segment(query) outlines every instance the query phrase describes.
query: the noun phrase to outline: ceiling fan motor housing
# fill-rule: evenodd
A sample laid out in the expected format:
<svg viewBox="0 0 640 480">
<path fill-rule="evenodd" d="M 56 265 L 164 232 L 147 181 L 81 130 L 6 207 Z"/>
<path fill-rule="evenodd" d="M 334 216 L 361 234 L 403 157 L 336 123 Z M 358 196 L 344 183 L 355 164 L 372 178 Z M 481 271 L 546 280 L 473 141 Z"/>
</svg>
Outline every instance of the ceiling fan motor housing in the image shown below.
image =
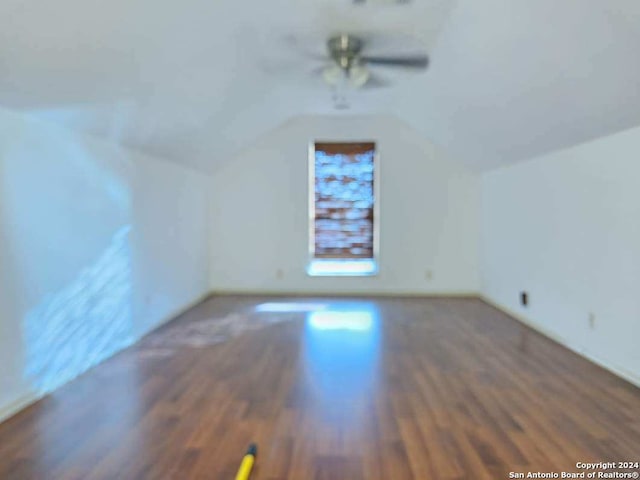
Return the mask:
<svg viewBox="0 0 640 480">
<path fill-rule="evenodd" d="M 363 44 L 362 40 L 352 35 L 342 34 L 331 37 L 328 41 L 327 45 L 331 58 L 342 68 L 346 70 L 350 69 L 353 64 L 357 62 L 359 56 L 362 50 Z"/>
</svg>

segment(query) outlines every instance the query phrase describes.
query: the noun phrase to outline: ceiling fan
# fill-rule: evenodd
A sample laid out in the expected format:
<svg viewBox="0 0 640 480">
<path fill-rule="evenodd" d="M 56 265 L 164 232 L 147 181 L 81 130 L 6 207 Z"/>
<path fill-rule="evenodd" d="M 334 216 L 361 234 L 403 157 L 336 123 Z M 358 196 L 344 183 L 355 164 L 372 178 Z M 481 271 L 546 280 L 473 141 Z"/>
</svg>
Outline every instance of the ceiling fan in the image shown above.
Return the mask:
<svg viewBox="0 0 640 480">
<path fill-rule="evenodd" d="M 430 61 L 427 54 L 389 56 L 367 55 L 367 41 L 363 37 L 350 34 L 339 34 L 329 38 L 327 42 L 328 57 L 320 57 L 325 60 L 330 60 L 329 64 L 318 69 L 326 83 L 334 88 L 334 103 L 337 108 L 348 108 L 344 92 L 349 88 L 370 88 L 383 87 L 389 85 L 386 81 L 371 71 L 374 67 L 389 67 L 415 71 L 422 71 L 426 69 Z"/>
</svg>

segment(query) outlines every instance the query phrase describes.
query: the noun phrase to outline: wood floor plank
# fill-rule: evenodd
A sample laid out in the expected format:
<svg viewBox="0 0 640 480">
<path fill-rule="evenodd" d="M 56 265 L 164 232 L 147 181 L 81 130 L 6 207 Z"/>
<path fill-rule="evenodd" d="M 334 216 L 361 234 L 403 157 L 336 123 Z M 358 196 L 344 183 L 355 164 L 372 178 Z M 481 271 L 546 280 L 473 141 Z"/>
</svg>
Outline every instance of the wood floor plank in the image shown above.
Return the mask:
<svg viewBox="0 0 640 480">
<path fill-rule="evenodd" d="M 640 390 L 528 328 L 479 300 L 471 298 L 289 298 L 221 296 L 209 299 L 41 401 L 0 424 L 0 478 L 4 480 L 231 479 L 249 442 L 260 444 L 253 480 L 386 480 L 507 479 L 509 471 L 572 471 L 577 461 L 640 461 Z"/>
</svg>

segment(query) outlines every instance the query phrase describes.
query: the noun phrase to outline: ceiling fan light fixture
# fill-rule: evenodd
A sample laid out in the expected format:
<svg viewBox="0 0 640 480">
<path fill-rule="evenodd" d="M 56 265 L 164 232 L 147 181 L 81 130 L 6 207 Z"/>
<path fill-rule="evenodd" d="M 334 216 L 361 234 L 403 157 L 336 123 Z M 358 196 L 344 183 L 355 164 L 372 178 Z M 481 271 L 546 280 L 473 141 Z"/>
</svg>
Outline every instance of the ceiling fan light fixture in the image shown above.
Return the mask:
<svg viewBox="0 0 640 480">
<path fill-rule="evenodd" d="M 357 63 L 352 66 L 348 70 L 344 69 L 337 65 L 332 65 L 323 69 L 322 73 L 324 81 L 331 86 L 342 86 L 346 83 L 350 87 L 355 88 L 359 88 L 366 84 L 370 76 L 370 72 L 364 65 Z"/>
<path fill-rule="evenodd" d="M 333 64 L 323 69 L 322 73 L 324 81 L 328 84 L 332 86 L 338 85 L 343 80 L 344 76 L 344 72 L 342 68 L 335 64 Z"/>
<path fill-rule="evenodd" d="M 364 66 L 357 63 L 350 68 L 348 74 L 349 78 L 349 82 L 354 88 L 359 88 L 366 84 L 370 76 L 369 70 Z"/>
</svg>

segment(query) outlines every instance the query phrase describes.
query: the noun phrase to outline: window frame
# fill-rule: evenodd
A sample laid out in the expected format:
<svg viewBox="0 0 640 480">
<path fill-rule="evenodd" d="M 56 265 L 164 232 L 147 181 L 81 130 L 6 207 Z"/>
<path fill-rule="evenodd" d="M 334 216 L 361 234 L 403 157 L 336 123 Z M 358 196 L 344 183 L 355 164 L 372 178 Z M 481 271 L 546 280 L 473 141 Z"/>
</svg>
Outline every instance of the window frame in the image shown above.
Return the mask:
<svg viewBox="0 0 640 480">
<path fill-rule="evenodd" d="M 380 162 L 379 143 L 374 140 L 344 139 L 333 139 L 329 140 L 319 139 L 311 139 L 308 144 L 308 255 L 306 271 L 308 276 L 327 276 L 331 277 L 346 276 L 377 276 L 379 272 L 380 216 Z M 373 215 L 373 255 L 371 259 L 354 259 L 348 260 L 315 258 L 315 251 L 315 155 L 317 143 L 370 143 L 374 144 L 373 169 L 373 192 L 374 196 Z M 319 268 L 328 264 L 337 262 L 341 264 L 342 268 L 332 270 Z M 371 268 L 365 269 L 359 268 L 365 263 L 369 263 Z"/>
</svg>

